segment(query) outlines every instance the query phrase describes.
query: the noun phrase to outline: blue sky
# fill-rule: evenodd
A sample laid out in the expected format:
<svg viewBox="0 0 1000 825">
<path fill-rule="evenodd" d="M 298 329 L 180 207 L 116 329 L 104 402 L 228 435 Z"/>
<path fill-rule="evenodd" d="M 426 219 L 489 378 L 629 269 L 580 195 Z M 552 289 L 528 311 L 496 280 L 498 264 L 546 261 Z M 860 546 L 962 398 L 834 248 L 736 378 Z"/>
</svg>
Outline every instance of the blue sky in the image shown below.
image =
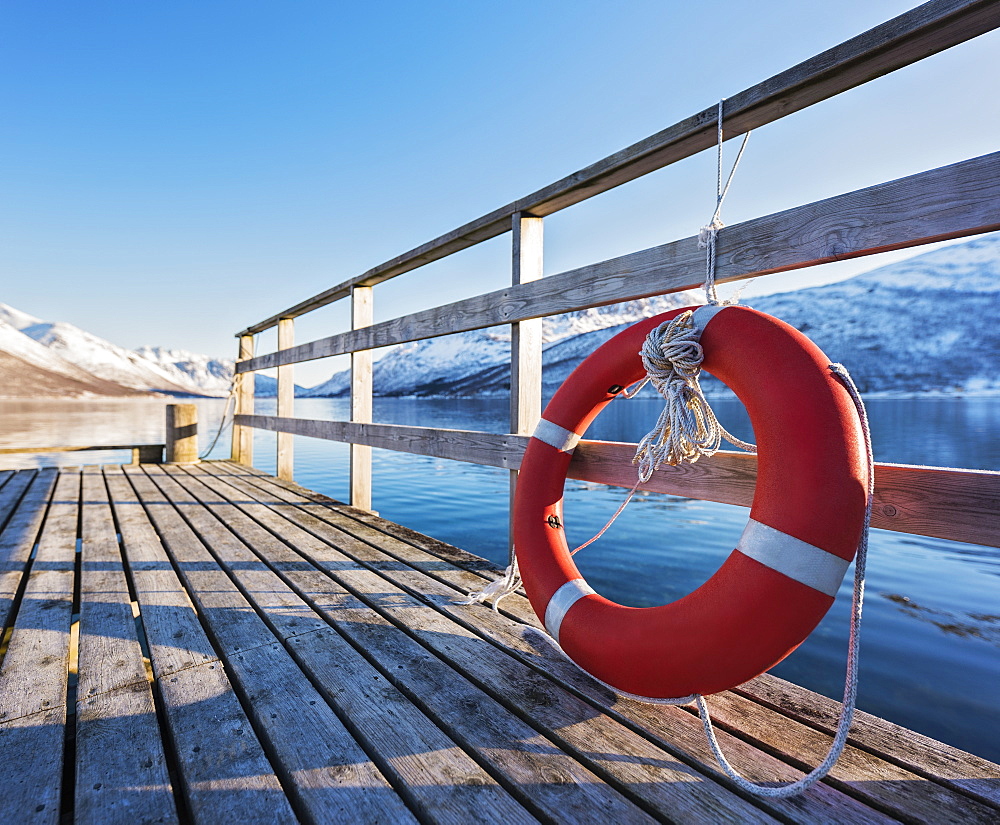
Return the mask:
<svg viewBox="0 0 1000 825">
<path fill-rule="evenodd" d="M 231 357 L 239 329 L 545 185 L 905 10 L 911 3 L 865 0 L 693 4 L 677 2 L 380 2 L 76 2 L 7 0 L 0 11 L 0 301 L 49 320 L 67 320 L 124 346 L 164 345 Z M 755 132 L 722 216 L 731 223 L 996 150 L 1000 113 L 993 86 L 1000 73 L 1000 38 L 993 33 Z M 708 152 L 546 220 L 546 271 L 550 273 L 693 234 L 710 217 L 714 196 L 714 157 Z M 378 320 L 499 287 L 509 279 L 509 235 L 384 285 L 375 291 Z M 835 279 L 877 263 L 870 261 L 759 281 L 752 289 L 770 291 Z M 340 330 L 346 314 L 337 306 L 299 321 L 300 342 Z M 301 368 L 306 384 L 326 376 L 337 363 Z"/>
</svg>

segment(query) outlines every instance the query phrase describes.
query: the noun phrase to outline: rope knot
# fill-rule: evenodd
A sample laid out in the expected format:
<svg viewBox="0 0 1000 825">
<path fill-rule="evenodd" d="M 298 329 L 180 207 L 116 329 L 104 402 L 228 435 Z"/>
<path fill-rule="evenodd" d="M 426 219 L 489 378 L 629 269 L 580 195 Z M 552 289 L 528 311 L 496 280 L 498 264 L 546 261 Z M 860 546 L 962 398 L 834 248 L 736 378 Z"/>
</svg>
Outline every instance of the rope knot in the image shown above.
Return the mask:
<svg viewBox="0 0 1000 825">
<path fill-rule="evenodd" d="M 717 238 L 718 233 L 725 225 L 716 213 L 710 223 L 700 228 L 698 238 L 698 245 L 699 249 L 707 249 L 714 243 Z"/>
</svg>

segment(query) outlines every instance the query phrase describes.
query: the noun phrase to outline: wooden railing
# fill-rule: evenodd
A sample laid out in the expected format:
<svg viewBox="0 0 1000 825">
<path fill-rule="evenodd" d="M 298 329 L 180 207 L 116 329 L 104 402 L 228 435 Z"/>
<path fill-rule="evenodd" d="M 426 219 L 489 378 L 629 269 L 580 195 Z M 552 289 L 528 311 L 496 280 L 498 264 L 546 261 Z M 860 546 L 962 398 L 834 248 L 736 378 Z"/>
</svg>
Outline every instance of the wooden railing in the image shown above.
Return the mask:
<svg viewBox="0 0 1000 825">
<path fill-rule="evenodd" d="M 241 376 L 232 459 L 252 464 L 252 428 L 278 432 L 278 477 L 292 479 L 292 434 L 348 442 L 351 446 L 350 503 L 371 509 L 371 447 L 378 447 L 508 468 L 513 492 L 523 448 L 541 413 L 541 317 L 683 290 L 700 285 L 705 257 L 694 236 L 542 278 L 543 217 L 709 148 L 716 139 L 717 103 L 707 109 L 555 183 L 246 328 L 241 333 L 237 373 Z M 717 238 L 717 281 L 729 282 L 1000 229 L 1000 151 L 724 228 Z M 372 423 L 372 348 L 505 324 L 512 327 L 510 428 L 506 435 Z M 735 137 L 1000 26 L 1000 2 L 934 0 L 725 100 L 725 134 Z M 1000 473 L 878 464 L 874 526 L 1000 547 Z M 373 324 L 373 286 L 506 232 L 512 232 L 512 280 L 509 288 Z M 757 470 L 754 458 L 725 453 L 692 466 L 660 469 L 646 488 L 716 501 L 749 505 Z M 351 355 L 351 422 L 292 418 L 293 364 L 343 354 Z M 577 448 L 570 470 L 571 477 L 630 487 L 634 481 L 633 446 L 585 441 Z M 294 318 L 348 297 L 351 301 L 352 329 L 302 344 L 293 344 Z M 278 415 L 253 415 L 253 372 L 278 367 Z M 278 350 L 256 356 L 253 336 L 275 326 L 279 327 Z"/>
</svg>

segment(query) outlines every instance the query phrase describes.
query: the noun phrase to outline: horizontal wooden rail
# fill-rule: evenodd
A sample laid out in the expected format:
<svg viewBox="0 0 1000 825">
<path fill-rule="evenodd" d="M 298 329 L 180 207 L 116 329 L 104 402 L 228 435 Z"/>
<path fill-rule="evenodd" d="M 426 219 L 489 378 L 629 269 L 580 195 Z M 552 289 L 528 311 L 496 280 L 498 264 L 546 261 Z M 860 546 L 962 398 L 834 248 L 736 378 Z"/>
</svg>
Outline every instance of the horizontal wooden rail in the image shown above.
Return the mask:
<svg viewBox="0 0 1000 825">
<path fill-rule="evenodd" d="M 719 235 L 717 250 L 717 279 L 722 283 L 1000 229 L 1000 156 L 998 152 L 727 227 Z M 694 287 L 703 279 L 705 252 L 697 247 L 697 237 L 692 237 L 497 291 L 257 357 L 236 365 L 239 373 L 524 320 Z"/>
<path fill-rule="evenodd" d="M 1000 546 L 1000 472 L 967 470 L 878 463 L 876 469 L 872 522 L 873 527 L 995 547 Z M 238 425 L 356 444 L 518 470 L 528 436 L 418 427 L 243 415 L 237 417 Z M 677 467 L 662 467 L 641 489 L 743 506 L 751 505 L 756 481 L 756 456 L 723 452 L 709 459 Z M 631 461 L 637 445 L 617 442 L 583 441 L 576 448 L 569 472 L 569 478 L 630 488 L 637 477 Z"/>
<path fill-rule="evenodd" d="M 148 463 L 162 463 L 166 444 L 127 444 L 125 445 L 94 445 L 2 448 L 0 448 L 0 455 L 38 454 L 61 453 L 89 451 L 110 451 L 131 450 L 133 464 Z"/>
<path fill-rule="evenodd" d="M 62 446 L 32 447 L 0 448 L 0 455 L 67 452 L 90 451 L 110 451 L 144 449 L 164 449 L 166 445 L 162 444 L 141 444 L 107 445 Z"/>
<path fill-rule="evenodd" d="M 1000 5 L 993 0 L 933 0 L 726 99 L 726 133 L 731 137 L 766 124 L 992 30 L 1000 26 Z M 296 317 L 347 297 L 354 285 L 372 286 L 509 231 L 513 214 L 546 216 L 690 156 L 711 146 L 716 140 L 717 104 L 708 108 L 556 182 L 325 291 L 246 329 L 238 335 L 255 334 L 277 325 L 280 319 Z"/>
</svg>

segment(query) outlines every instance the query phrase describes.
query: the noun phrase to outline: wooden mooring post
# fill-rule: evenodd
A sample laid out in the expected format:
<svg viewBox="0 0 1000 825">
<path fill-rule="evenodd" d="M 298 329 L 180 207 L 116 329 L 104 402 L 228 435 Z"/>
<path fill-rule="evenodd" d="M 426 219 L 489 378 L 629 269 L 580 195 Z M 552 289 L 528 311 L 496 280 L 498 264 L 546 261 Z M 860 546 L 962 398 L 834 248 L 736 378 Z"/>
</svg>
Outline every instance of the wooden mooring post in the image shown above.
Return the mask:
<svg viewBox="0 0 1000 825">
<path fill-rule="evenodd" d="M 166 462 L 173 464 L 190 464 L 197 463 L 199 459 L 198 448 L 197 405 L 193 404 L 168 404 L 166 408 Z"/>
</svg>

